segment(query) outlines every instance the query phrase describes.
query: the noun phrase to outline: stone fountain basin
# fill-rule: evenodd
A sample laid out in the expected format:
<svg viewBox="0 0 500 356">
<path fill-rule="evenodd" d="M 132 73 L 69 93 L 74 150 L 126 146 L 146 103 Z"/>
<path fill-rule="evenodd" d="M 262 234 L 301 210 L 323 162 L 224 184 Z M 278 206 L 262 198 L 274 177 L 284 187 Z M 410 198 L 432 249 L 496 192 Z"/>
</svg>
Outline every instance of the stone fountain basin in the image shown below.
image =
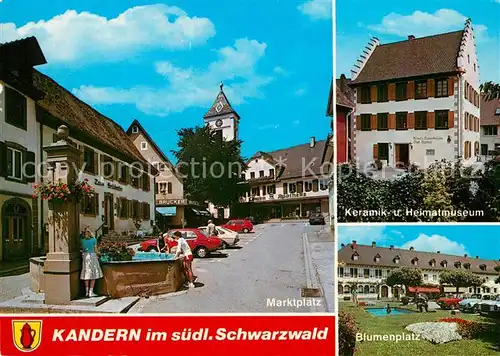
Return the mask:
<svg viewBox="0 0 500 356">
<path fill-rule="evenodd" d="M 106 295 L 114 298 L 118 298 L 134 296 L 147 297 L 152 295 L 156 295 L 177 292 L 186 281 L 182 267 L 182 259 L 179 258 L 175 259 L 139 260 L 106 262 L 100 264 L 103 272 L 103 278 L 96 281 L 96 293 L 100 295 Z"/>
</svg>

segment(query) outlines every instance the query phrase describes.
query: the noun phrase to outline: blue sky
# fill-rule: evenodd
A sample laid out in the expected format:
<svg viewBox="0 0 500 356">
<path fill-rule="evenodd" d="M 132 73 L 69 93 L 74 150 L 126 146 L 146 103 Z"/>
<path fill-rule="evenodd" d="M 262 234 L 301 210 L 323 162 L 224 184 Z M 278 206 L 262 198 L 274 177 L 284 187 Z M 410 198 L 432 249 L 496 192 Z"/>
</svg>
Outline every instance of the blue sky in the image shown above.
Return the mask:
<svg viewBox="0 0 500 356">
<path fill-rule="evenodd" d="M 419 37 L 463 29 L 465 18 L 470 16 L 475 32 L 480 70 L 481 82 L 490 81 L 500 82 L 500 0 L 444 0 L 422 1 L 410 0 L 404 1 L 386 0 L 375 6 L 372 1 L 364 0 L 345 0 L 336 2 L 336 29 L 337 33 L 336 64 L 336 75 L 343 73 L 350 77 L 350 71 L 367 43 L 372 36 L 379 37 L 381 44 L 405 40 L 407 36 L 412 34 Z"/>
<path fill-rule="evenodd" d="M 446 254 L 477 256 L 485 259 L 500 260 L 500 225 L 473 225 L 452 224 L 448 225 L 403 225 L 389 226 L 375 225 L 369 226 L 365 225 L 351 226 L 339 225 L 338 230 L 339 243 L 347 244 L 355 240 L 359 244 L 371 245 L 374 240 L 378 246 L 388 247 L 392 245 L 406 249 L 413 245 L 416 250 L 434 252 L 439 251 Z"/>
<path fill-rule="evenodd" d="M 134 118 L 138 119 L 166 153 L 177 147 L 176 129 L 204 123 L 202 117 L 217 95 L 220 81 L 224 81 L 226 93 L 231 103 L 241 116 L 240 137 L 244 142 L 242 154 L 249 156 L 258 150 L 272 150 L 308 142 L 310 136 L 325 139 L 330 129 L 330 121 L 326 116 L 326 108 L 332 74 L 332 40 L 331 3 L 327 0 L 217 0 L 122 1 L 118 0 L 54 0 L 50 1 L 0 0 L 0 43 L 32 35 L 37 36 L 49 63 L 37 68 L 126 128 Z"/>
</svg>

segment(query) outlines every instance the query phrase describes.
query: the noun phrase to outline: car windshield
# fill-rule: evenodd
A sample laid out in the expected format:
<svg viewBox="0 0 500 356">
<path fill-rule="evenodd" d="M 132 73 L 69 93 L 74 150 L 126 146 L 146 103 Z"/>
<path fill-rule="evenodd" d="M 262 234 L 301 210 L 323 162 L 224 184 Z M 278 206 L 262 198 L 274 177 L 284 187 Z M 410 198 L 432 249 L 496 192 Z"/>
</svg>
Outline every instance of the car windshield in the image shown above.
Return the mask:
<svg viewBox="0 0 500 356">
<path fill-rule="evenodd" d="M 493 298 L 489 295 L 484 295 L 482 299 L 485 300 L 490 300 Z"/>
<path fill-rule="evenodd" d="M 204 229 L 199 229 L 199 230 L 201 234 L 206 236 L 207 234 L 206 230 Z"/>
<path fill-rule="evenodd" d="M 470 299 L 481 299 L 481 295 L 479 294 L 475 294 L 471 295 Z"/>
</svg>

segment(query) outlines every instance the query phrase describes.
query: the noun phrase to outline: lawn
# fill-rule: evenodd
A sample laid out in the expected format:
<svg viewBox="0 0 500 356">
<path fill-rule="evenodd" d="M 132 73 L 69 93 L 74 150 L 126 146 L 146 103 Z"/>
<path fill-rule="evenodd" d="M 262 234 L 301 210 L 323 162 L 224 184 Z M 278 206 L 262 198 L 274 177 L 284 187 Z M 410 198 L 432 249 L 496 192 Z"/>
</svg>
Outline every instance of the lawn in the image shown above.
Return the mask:
<svg viewBox="0 0 500 356">
<path fill-rule="evenodd" d="M 440 345 L 433 344 L 425 340 L 392 342 L 388 341 L 370 341 L 356 342 L 356 349 L 355 356 L 420 355 L 459 356 L 463 355 L 470 356 L 500 355 L 499 350 L 495 348 L 500 336 L 498 325 L 491 319 L 469 314 L 461 314 L 456 316 L 468 320 L 489 323 L 492 331 L 483 335 L 478 339 L 456 341 Z M 378 317 L 370 314 L 362 308 L 355 307 L 352 302 L 339 302 L 340 311 L 346 311 L 354 315 L 360 333 L 365 333 L 369 335 L 400 334 L 404 333 L 413 335 L 404 329 L 407 325 L 420 322 L 435 322 L 444 317 L 454 317 L 449 311 L 439 310 L 427 313 L 416 313 L 400 315 L 382 316 Z M 400 303 L 390 303 L 392 307 L 402 308 Z M 376 307 L 382 307 L 387 304 L 378 303 Z M 416 310 L 415 307 L 407 307 L 411 310 Z"/>
</svg>

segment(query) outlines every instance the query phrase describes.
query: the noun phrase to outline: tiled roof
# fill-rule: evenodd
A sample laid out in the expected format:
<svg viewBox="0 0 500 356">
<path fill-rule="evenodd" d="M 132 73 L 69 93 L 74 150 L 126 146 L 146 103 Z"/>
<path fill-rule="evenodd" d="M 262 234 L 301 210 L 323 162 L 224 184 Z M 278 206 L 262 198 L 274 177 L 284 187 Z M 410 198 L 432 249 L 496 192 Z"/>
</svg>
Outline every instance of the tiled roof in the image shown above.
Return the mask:
<svg viewBox="0 0 500 356">
<path fill-rule="evenodd" d="M 276 164 L 284 166 L 284 169 L 282 173 L 279 177 L 281 179 L 286 179 L 303 177 L 312 175 L 310 171 L 317 175 L 326 174 L 328 172 L 322 172 L 321 167 L 323 154 L 325 147 L 329 140 L 319 140 L 321 141 L 316 141 L 314 147 L 310 148 L 310 143 L 295 146 L 271 152 L 267 152 L 273 159 Z"/>
<path fill-rule="evenodd" d="M 358 76 L 353 82 L 353 84 L 367 83 L 372 82 L 442 73 L 448 73 L 457 71 L 457 59 L 462 38 L 463 30 L 453 32 L 408 40 L 377 46 Z"/>
<path fill-rule="evenodd" d="M 480 121 L 481 125 L 500 125 L 500 99 L 496 99 L 487 101 L 482 98 L 480 106 Z M 499 113 L 495 116 L 496 111 Z"/>
<path fill-rule="evenodd" d="M 445 254 L 419 251 L 407 249 L 391 248 L 356 244 L 350 243 L 341 248 L 338 253 L 338 261 L 347 265 L 358 265 L 388 267 L 414 267 L 422 269 L 443 270 L 466 270 L 477 273 L 481 273 L 496 274 L 494 267 L 500 265 L 500 261 L 480 259 L 473 256 L 460 256 Z M 411 261 L 418 257 L 418 266 L 413 265 Z M 358 260 L 353 260 L 352 257 L 356 252 L 359 255 Z M 470 269 L 464 269 L 464 263 L 470 263 Z M 380 257 L 379 263 L 375 261 L 375 257 L 378 253 Z M 395 264 L 394 260 L 398 255 L 401 261 Z M 461 263 L 461 269 L 455 266 L 456 261 Z M 447 268 L 440 263 L 447 260 Z M 435 267 L 431 266 L 430 261 L 435 260 Z M 486 269 L 482 270 L 480 265 L 485 265 Z"/>
<path fill-rule="evenodd" d="M 349 85 L 352 81 L 349 79 L 344 77 L 336 80 L 336 105 L 345 107 L 350 108 L 354 108 L 355 104 L 354 103 L 354 91 Z"/>
<path fill-rule="evenodd" d="M 204 116 L 204 118 L 214 117 L 220 115 L 233 113 L 239 117 L 235 110 L 231 106 L 223 90 L 223 86 L 221 82 L 220 90 L 216 98 L 211 107 L 208 111 Z"/>
<path fill-rule="evenodd" d="M 181 179 L 176 168 L 148 133 L 136 118 L 130 125 L 126 132 L 130 138 L 133 143 L 140 133 L 132 133 L 132 126 L 137 126 L 140 131 L 145 137 L 148 141 L 151 146 L 155 149 L 169 169 L 180 181 Z"/>
<path fill-rule="evenodd" d="M 33 69 L 33 83 L 35 87 L 45 93 L 45 97 L 36 104 L 54 117 L 60 120 L 66 124 L 70 130 L 76 129 L 91 137 L 95 138 L 103 143 L 112 150 L 116 150 L 135 161 L 146 163 L 143 157 L 123 129 L 119 125 L 76 97 L 51 78 Z"/>
</svg>

